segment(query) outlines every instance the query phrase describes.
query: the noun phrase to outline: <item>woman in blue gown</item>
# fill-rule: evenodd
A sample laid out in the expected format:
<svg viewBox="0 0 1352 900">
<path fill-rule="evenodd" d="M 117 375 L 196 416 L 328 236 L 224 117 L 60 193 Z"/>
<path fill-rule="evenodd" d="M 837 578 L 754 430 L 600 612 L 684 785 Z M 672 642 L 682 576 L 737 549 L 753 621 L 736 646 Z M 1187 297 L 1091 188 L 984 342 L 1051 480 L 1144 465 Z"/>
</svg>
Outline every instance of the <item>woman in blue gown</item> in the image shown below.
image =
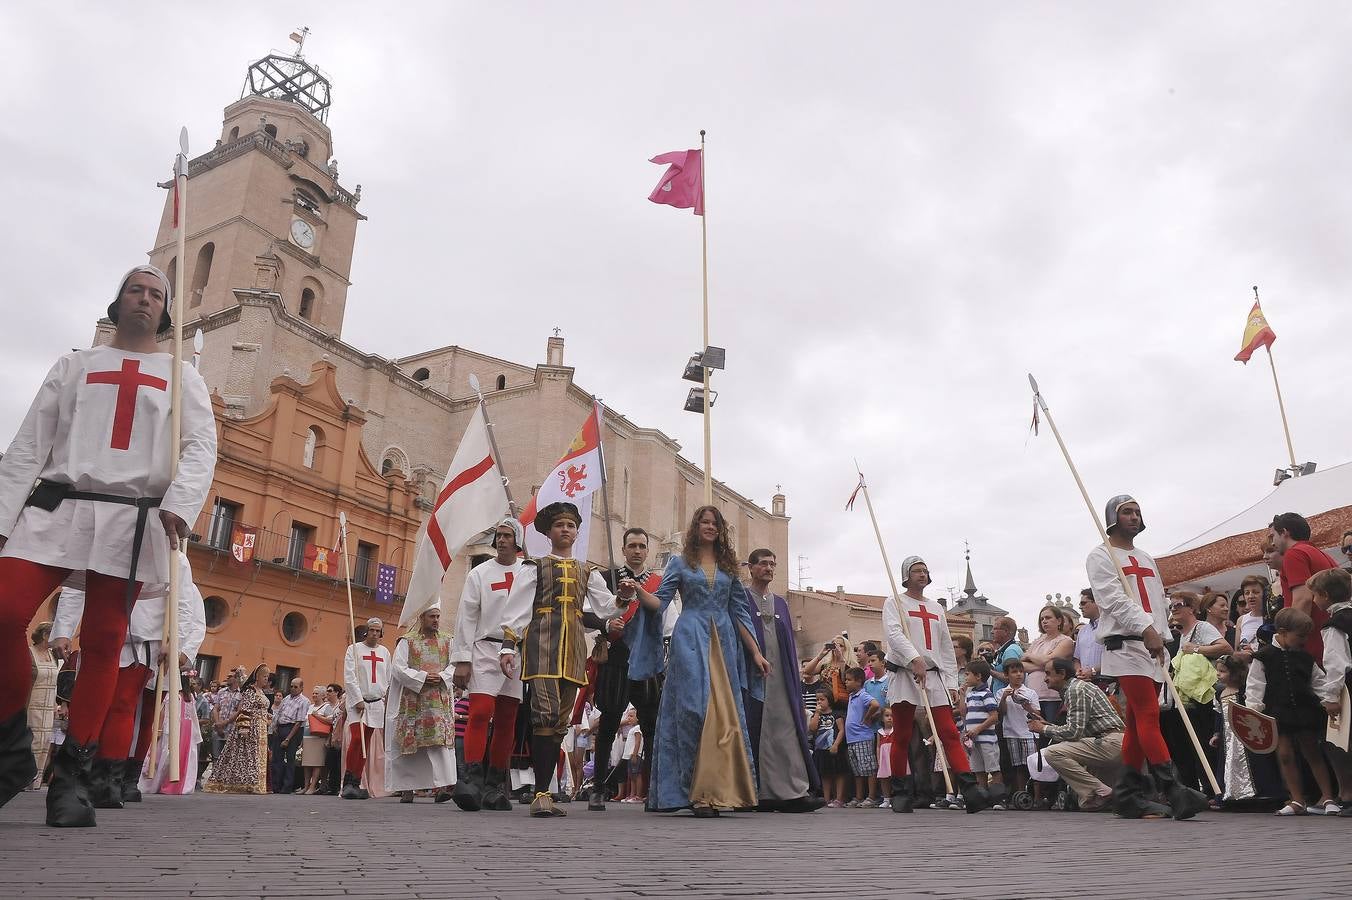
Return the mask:
<svg viewBox="0 0 1352 900">
<path fill-rule="evenodd" d="M 719 808 L 743 809 L 757 806 L 756 784 L 742 698 L 744 689 L 757 698 L 763 696 L 763 679 L 770 668 L 753 635 L 750 606 L 738 576 L 738 565 L 723 516 L 714 506 L 705 506 L 697 510 L 688 529 L 682 554 L 671 559 L 655 595 L 639 589 L 642 605 L 631 644 L 630 677 L 637 681 L 667 671 L 653 740 L 647 810 L 660 812 L 692 808 L 698 817 L 717 816 Z M 683 605 L 664 655 L 661 615 L 679 591 Z"/>
</svg>

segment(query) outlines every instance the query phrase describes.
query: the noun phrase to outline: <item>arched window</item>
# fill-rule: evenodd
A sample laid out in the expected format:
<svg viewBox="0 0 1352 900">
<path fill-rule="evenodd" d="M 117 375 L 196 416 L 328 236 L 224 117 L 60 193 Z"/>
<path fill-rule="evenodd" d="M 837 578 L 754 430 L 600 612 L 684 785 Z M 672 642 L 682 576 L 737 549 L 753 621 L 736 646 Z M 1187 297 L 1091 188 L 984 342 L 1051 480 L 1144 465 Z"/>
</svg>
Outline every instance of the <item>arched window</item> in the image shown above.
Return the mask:
<svg viewBox="0 0 1352 900">
<path fill-rule="evenodd" d="M 429 369 L 423 367 L 416 370 L 415 371 L 412 376 L 415 381 L 426 383 L 430 378 L 430 373 Z"/>
<path fill-rule="evenodd" d="M 277 135 L 277 129 L 275 125 L 271 124 L 266 124 L 263 130 L 271 139 L 276 139 Z"/>
<path fill-rule="evenodd" d="M 387 457 L 382 463 L 380 473 L 382 477 L 387 475 L 394 469 L 394 463 L 393 459 Z"/>
<path fill-rule="evenodd" d="M 192 288 L 190 292 L 190 307 L 196 307 L 201 305 L 204 292 L 209 280 L 214 254 L 214 243 L 208 242 L 201 247 L 197 256 L 196 266 L 193 275 Z"/>
<path fill-rule="evenodd" d="M 293 200 L 295 205 L 317 214 L 320 212 L 319 202 L 309 192 L 299 189 L 295 189 Z"/>
<path fill-rule="evenodd" d="M 311 288 L 306 288 L 302 291 L 299 309 L 299 315 L 306 320 L 312 319 L 315 294 Z"/>
<path fill-rule="evenodd" d="M 171 286 L 171 290 L 175 289 L 176 283 L 176 270 L 177 262 L 175 257 L 170 260 L 166 270 L 166 275 Z"/>
<path fill-rule="evenodd" d="M 223 598 L 217 596 L 205 597 L 204 604 L 205 624 L 208 630 L 216 630 L 224 625 L 229 612 L 229 607 Z"/>
<path fill-rule="evenodd" d="M 379 472 L 383 476 L 388 476 L 397 471 L 406 475 L 411 471 L 406 454 L 398 447 L 392 446 L 386 448 L 382 456 L 382 461 Z"/>
<path fill-rule="evenodd" d="M 319 317 L 319 308 L 323 299 L 323 286 L 318 280 L 311 276 L 305 276 L 301 281 L 301 292 L 298 313 L 300 317 L 313 322 Z"/>
<path fill-rule="evenodd" d="M 283 639 L 290 644 L 298 644 L 304 639 L 308 630 L 308 622 L 305 616 L 297 611 L 291 611 L 282 618 L 281 629 Z"/>
<path fill-rule="evenodd" d="M 233 142 L 237 140 L 239 136 L 239 130 L 238 126 L 234 126 L 231 130 L 229 134 L 228 141 Z"/>
<path fill-rule="evenodd" d="M 318 426 L 311 426 L 307 431 L 303 454 L 302 463 L 304 467 L 313 469 L 319 467 L 321 450 L 324 445 L 324 434 Z"/>
<path fill-rule="evenodd" d="M 505 389 L 506 385 L 506 379 L 505 375 L 498 375 L 496 381 L 496 389 L 501 390 Z"/>
</svg>

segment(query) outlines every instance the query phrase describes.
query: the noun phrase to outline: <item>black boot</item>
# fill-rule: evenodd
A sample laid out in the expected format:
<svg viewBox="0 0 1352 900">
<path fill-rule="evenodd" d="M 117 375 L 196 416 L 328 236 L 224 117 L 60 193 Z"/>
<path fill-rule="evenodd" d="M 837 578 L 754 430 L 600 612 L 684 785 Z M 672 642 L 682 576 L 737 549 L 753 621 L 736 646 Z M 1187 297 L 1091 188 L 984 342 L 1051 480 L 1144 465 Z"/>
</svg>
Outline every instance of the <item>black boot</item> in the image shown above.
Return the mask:
<svg viewBox="0 0 1352 900">
<path fill-rule="evenodd" d="M 32 750 L 33 736 L 28 724 L 26 709 L 21 709 L 18 713 L 0 725 L 0 807 L 31 785 L 38 774 L 35 759 Z"/>
<path fill-rule="evenodd" d="M 891 777 L 891 786 L 892 790 L 891 805 L 893 813 L 912 813 L 914 800 L 913 792 L 914 782 L 913 776 L 908 775 L 899 777 L 895 776 Z"/>
<path fill-rule="evenodd" d="M 451 798 L 460 809 L 468 811 L 478 811 L 483 807 L 485 776 L 485 770 L 483 762 L 475 762 L 467 765 L 464 776 L 457 781 Z"/>
<path fill-rule="evenodd" d="M 588 811 L 606 811 L 607 790 L 602 786 L 594 786 L 590 792 L 588 806 Z"/>
<path fill-rule="evenodd" d="M 99 758 L 95 758 L 90 768 L 88 783 L 88 798 L 95 809 L 121 809 L 124 805 L 122 798 L 122 761 Z"/>
<path fill-rule="evenodd" d="M 351 773 L 345 773 L 343 779 L 343 787 L 340 795 L 342 799 L 349 800 L 361 800 L 368 799 L 369 795 L 365 790 L 360 787 L 360 782 L 359 778 Z"/>
<path fill-rule="evenodd" d="M 991 807 L 995 802 L 987 789 L 980 787 L 974 774 L 970 772 L 953 773 L 964 802 L 965 812 L 969 814 L 980 812 Z"/>
<path fill-rule="evenodd" d="M 135 803 L 142 802 L 142 795 L 138 783 L 142 767 L 142 761 L 132 758 L 126 760 L 123 764 L 122 798 L 124 803 Z"/>
<path fill-rule="evenodd" d="M 1180 782 L 1177 770 L 1173 761 L 1157 765 L 1150 765 L 1149 769 L 1161 792 L 1167 796 L 1172 816 L 1177 820 L 1188 819 L 1208 808 L 1206 797 L 1200 792 L 1186 786 Z"/>
<path fill-rule="evenodd" d="M 53 764 L 53 773 L 46 800 L 47 810 L 46 825 L 54 827 L 92 827 L 96 825 L 94 807 L 89 798 L 89 783 L 96 745 L 92 742 L 82 747 L 68 737 L 59 749 Z"/>
<path fill-rule="evenodd" d="M 1152 800 L 1153 784 L 1150 778 L 1138 771 L 1126 769 L 1114 788 L 1114 812 L 1118 817 L 1131 819 L 1154 818 L 1163 818 L 1170 816 L 1170 809 Z"/>
<path fill-rule="evenodd" d="M 482 809 L 489 811 L 511 811 L 512 805 L 506 786 L 508 774 L 506 770 L 491 767 L 486 769 L 485 784 L 482 801 Z"/>
</svg>

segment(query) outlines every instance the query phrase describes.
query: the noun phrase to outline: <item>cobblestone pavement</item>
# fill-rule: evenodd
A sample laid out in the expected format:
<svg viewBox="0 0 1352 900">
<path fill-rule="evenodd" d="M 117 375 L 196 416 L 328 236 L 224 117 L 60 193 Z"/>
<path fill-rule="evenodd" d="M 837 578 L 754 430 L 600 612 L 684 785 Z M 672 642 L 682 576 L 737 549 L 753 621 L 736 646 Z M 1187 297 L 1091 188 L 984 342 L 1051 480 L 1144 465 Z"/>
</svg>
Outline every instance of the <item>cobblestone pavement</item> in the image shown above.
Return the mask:
<svg viewBox="0 0 1352 900">
<path fill-rule="evenodd" d="M 60 898 L 441 898 L 830 897 L 839 900 L 891 897 L 976 898 L 1235 898 L 1352 896 L 1352 819 L 1283 819 L 1257 814 L 1205 814 L 1190 822 L 1125 822 L 1104 814 L 922 811 L 904 818 L 885 810 L 824 810 L 810 815 L 742 814 L 697 821 L 688 814 L 653 815 L 632 804 L 611 804 L 604 815 L 571 803 L 567 819 L 531 820 L 520 806 L 511 813 L 467 813 L 426 800 L 402 806 L 393 798 L 360 802 L 305 796 L 155 796 L 125 810 L 100 811 L 97 829 L 60 830 L 43 827 L 43 794 L 25 792 L 0 810 L 0 871 L 5 872 L 5 897 Z"/>
</svg>

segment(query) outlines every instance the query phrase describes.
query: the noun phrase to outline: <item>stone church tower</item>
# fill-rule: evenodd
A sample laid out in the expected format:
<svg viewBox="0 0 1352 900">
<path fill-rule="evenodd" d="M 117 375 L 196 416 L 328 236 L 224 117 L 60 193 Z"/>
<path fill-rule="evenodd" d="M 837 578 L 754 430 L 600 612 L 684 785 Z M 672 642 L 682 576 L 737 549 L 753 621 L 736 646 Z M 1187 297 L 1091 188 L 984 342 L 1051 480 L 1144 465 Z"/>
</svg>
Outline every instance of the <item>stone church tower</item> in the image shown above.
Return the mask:
<svg viewBox="0 0 1352 900">
<path fill-rule="evenodd" d="M 186 303 L 189 321 L 236 305 L 233 289 L 250 288 L 279 295 L 286 310 L 333 337 L 341 334 L 357 225 L 364 217 L 357 210 L 360 188 L 354 193 L 341 187 L 327 119 L 331 88 L 328 79 L 304 59 L 299 46 L 294 57 L 271 54 L 250 65 L 240 99 L 225 109 L 222 130 L 213 150 L 192 160 L 189 173 L 189 234 L 187 240 Z M 149 261 L 173 277 L 178 265 L 172 216 L 172 198 L 168 196 Z"/>
</svg>

